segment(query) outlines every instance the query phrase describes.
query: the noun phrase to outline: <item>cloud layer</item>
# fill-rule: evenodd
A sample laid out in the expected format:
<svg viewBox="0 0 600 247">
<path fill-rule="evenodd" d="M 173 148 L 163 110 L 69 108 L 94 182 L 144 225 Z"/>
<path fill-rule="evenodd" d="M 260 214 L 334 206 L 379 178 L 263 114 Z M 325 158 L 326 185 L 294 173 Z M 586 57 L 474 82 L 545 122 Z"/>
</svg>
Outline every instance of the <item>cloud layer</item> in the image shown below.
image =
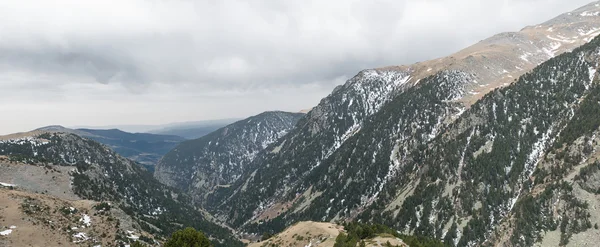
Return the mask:
<svg viewBox="0 0 600 247">
<path fill-rule="evenodd" d="M 362 69 L 391 65 L 408 64 L 447 55 L 498 32 L 518 30 L 527 25 L 533 25 L 586 4 L 589 0 L 514 0 L 494 1 L 472 0 L 421 0 L 285 1 L 273 0 L 251 1 L 171 1 L 149 0 L 113 1 L 57 1 L 10 0 L 0 2 L 0 91 L 5 92 L 0 99 L 0 114 L 11 120 L 0 123 L 0 133 L 23 131 L 49 124 L 78 125 L 145 124 L 246 116 L 264 111 L 277 109 L 295 111 L 315 105 L 335 87 Z"/>
</svg>

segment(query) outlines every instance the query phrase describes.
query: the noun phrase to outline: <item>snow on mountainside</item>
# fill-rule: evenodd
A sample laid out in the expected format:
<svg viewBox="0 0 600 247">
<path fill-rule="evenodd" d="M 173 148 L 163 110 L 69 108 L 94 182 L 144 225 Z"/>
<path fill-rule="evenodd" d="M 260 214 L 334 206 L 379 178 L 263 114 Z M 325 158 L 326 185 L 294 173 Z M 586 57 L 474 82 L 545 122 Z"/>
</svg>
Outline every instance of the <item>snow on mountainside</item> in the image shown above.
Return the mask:
<svg viewBox="0 0 600 247">
<path fill-rule="evenodd" d="M 196 224 L 212 236 L 223 240 L 222 244 L 238 244 L 223 227 L 215 225 L 188 204 L 187 197 L 159 184 L 157 180 L 190 193 L 192 197 L 218 219 L 249 235 L 280 231 L 297 222 L 309 220 L 333 222 L 351 220 L 384 224 L 399 232 L 439 239 L 452 246 L 484 246 L 581 245 L 600 241 L 600 232 L 592 226 L 600 221 L 599 204 L 600 184 L 600 83 L 597 77 L 600 60 L 600 3 L 595 2 L 538 25 L 527 27 L 517 32 L 501 33 L 447 57 L 409 65 L 363 70 L 336 89 L 305 115 L 277 112 L 269 112 L 234 123 L 199 139 L 184 142 L 161 159 L 153 178 L 138 167 L 99 144 L 73 135 L 42 131 L 0 138 L 0 153 L 22 163 L 57 165 L 75 168 L 68 174 L 73 180 L 73 193 L 64 196 L 114 201 L 146 230 L 159 228 L 162 233 L 184 224 Z M 6 181 L 24 189 L 37 188 L 32 185 L 20 186 L 17 180 Z M 48 191 L 51 195 L 65 191 L 65 186 Z M 47 184 L 58 183 L 45 178 L 38 182 Z"/>
<path fill-rule="evenodd" d="M 520 76 L 529 71 L 541 63 L 551 58 L 580 46 L 589 41 L 600 33 L 600 6 L 600 2 L 594 2 L 576 10 L 561 15 L 551 20 L 535 26 L 529 26 L 517 32 L 500 33 L 449 56 L 437 59 L 422 62 L 407 66 L 392 66 L 379 69 L 384 71 L 397 70 L 404 71 L 408 69 L 413 71 L 411 83 L 416 83 L 424 77 L 435 74 L 442 70 L 459 70 L 472 75 L 476 77 L 466 85 L 467 93 L 460 101 L 470 105 L 495 88 L 508 85 Z"/>
<path fill-rule="evenodd" d="M 493 117 L 485 115 L 467 114 L 473 105 L 489 93 L 501 87 L 509 87 L 522 76 L 548 60 L 570 51 L 589 41 L 600 32 L 600 17 L 590 13 L 600 11 L 599 3 L 594 3 L 539 25 L 525 28 L 519 32 L 499 34 L 447 57 L 406 66 L 395 66 L 362 71 L 344 85 L 337 88 L 314 108 L 290 132 L 256 157 L 240 181 L 208 199 L 208 209 L 234 226 L 255 232 L 282 228 L 298 220 L 340 220 L 361 217 L 371 221 L 384 211 L 392 214 L 391 218 L 400 217 L 407 225 L 395 225 L 400 229 L 443 238 L 453 222 L 462 222 L 453 240 L 460 241 L 460 231 L 471 231 L 463 225 L 471 220 L 463 217 L 469 212 L 459 212 L 455 220 L 449 221 L 449 216 L 420 211 L 405 211 L 420 199 L 410 197 L 416 193 L 427 196 L 426 191 L 440 191 L 426 186 L 444 181 L 440 174 L 447 176 L 443 169 L 425 163 L 429 158 L 424 154 L 446 134 L 455 121 L 462 119 L 461 123 L 481 123 Z M 546 75 L 549 65 L 536 76 L 544 80 L 579 80 L 584 72 L 589 84 L 567 85 L 577 90 L 590 88 L 589 81 L 593 77 L 595 57 L 587 53 L 577 53 L 581 56 L 589 56 L 584 62 L 574 63 L 571 57 L 559 59 L 555 68 L 567 73 L 569 68 L 564 65 L 572 62 L 575 70 L 567 79 L 561 75 Z M 553 140 L 549 137 L 556 129 L 547 133 L 539 126 L 535 132 L 545 137 L 528 145 L 539 147 L 526 155 L 527 169 L 532 169 L 535 160 Z M 484 204 L 505 207 L 517 199 L 526 176 L 508 168 L 498 171 L 515 173 L 513 180 L 505 193 L 512 196 L 509 204 Z M 464 157 L 452 157 L 453 174 L 473 173 L 473 169 L 462 164 L 470 159 L 466 152 Z M 426 209 L 446 207 L 451 200 L 445 195 L 420 206 Z M 470 224 L 495 225 L 501 217 L 506 217 L 506 210 L 501 213 L 494 211 L 491 222 L 472 221 Z M 467 138 L 472 131 L 461 135 L 460 142 L 452 145 L 461 146 L 481 139 Z M 443 193 L 455 193 L 452 188 L 464 186 L 456 176 Z M 467 239 L 484 234 L 470 232 L 463 243 L 478 242 L 482 239 Z M 478 150 L 477 155 L 494 147 L 492 136 L 488 136 L 490 143 Z M 446 225 L 433 227 L 423 222 L 437 222 L 435 216 Z M 490 112 L 500 111 L 499 106 L 490 105 Z M 541 84 L 539 91 L 550 90 L 545 84 Z M 472 191 L 468 196 L 481 196 Z M 540 98 L 549 104 L 553 100 Z M 575 110 L 576 104 L 567 109 Z"/>
<path fill-rule="evenodd" d="M 66 200 L 80 199 L 93 200 L 99 202 L 109 202 L 130 219 L 128 225 L 135 229 L 151 233 L 155 239 L 163 239 L 182 226 L 192 226 L 202 230 L 210 236 L 215 238 L 223 246 L 235 246 L 240 244 L 230 231 L 214 223 L 199 209 L 190 205 L 190 198 L 160 183 L 147 171 L 134 162 L 119 155 L 106 146 L 92 140 L 86 139 L 75 134 L 38 130 L 32 132 L 0 137 L 0 167 L 3 172 L 0 176 L 6 183 L 16 184 L 16 188 L 25 190 L 32 193 L 44 193 Z M 122 239 L 127 240 L 127 233 L 121 232 Z"/>
<path fill-rule="evenodd" d="M 572 53 L 565 54 L 545 62 L 509 86 L 494 91 L 475 103 L 453 123 L 449 125 L 433 140 L 417 151 L 409 153 L 397 162 L 401 163 L 399 173 L 406 177 L 394 178 L 383 191 L 387 191 L 361 213 L 360 218 L 383 222 L 405 232 L 438 237 L 459 246 L 473 246 L 488 241 L 496 232 L 508 235 L 510 239 L 501 242 L 506 245 L 529 246 L 537 237 L 526 236 L 524 241 L 518 241 L 523 229 L 501 230 L 498 226 L 506 219 L 513 209 L 522 205 L 519 201 L 532 190 L 534 173 L 539 162 L 553 145 L 566 126 L 586 102 L 597 93 L 598 84 L 595 78 L 599 60 L 600 39 L 595 40 Z M 565 225 L 586 223 L 585 217 L 567 212 L 561 217 L 570 219 Z M 557 185 L 547 193 L 569 194 L 567 187 Z M 564 197 L 567 207 L 579 207 L 578 199 Z M 562 229 L 565 235 L 583 231 L 587 228 Z M 548 182 L 553 183 L 562 177 L 556 172 L 556 177 Z M 552 229 L 541 224 L 532 227 L 542 229 Z M 523 231 L 533 234 L 532 229 Z M 561 220 L 553 219 L 555 225 Z M 526 217 L 534 217 L 528 212 Z"/>
<path fill-rule="evenodd" d="M 0 187 L 0 215 L 2 215 L 2 222 L 0 226 L 0 246 L 110 246 L 128 243 L 126 231 L 131 231 L 135 237 L 146 239 L 152 238 L 152 234 L 138 229 L 131 224 L 131 218 L 118 208 L 113 207 L 109 204 L 87 200 L 75 200 L 29 192 L 18 189 L 8 189 Z M 27 166 L 29 165 L 13 163 L 9 166 Z M 58 174 L 50 169 L 53 175 Z"/>
<path fill-rule="evenodd" d="M 529 246 L 541 239 L 543 231 L 554 231 L 560 242 L 567 243 L 590 230 L 597 215 L 587 204 L 596 202 L 597 196 L 584 194 L 598 193 L 597 131 L 600 125 L 599 86 L 596 75 L 600 60 L 600 37 L 573 52 L 562 55 L 545 62 L 507 87 L 493 91 L 464 111 L 450 112 L 458 103 L 449 100 L 461 95 L 451 91 L 471 78 L 459 72 L 441 74 L 424 79 L 419 86 L 405 91 L 367 120 L 359 132 L 349 139 L 331 156 L 305 174 L 295 173 L 298 169 L 278 160 L 281 165 L 276 169 L 255 171 L 239 191 L 224 205 L 236 205 L 229 210 L 250 219 L 240 222 L 246 230 L 259 232 L 272 228 L 277 229 L 299 220 L 316 220 L 331 221 L 353 219 L 383 223 L 405 233 L 438 238 L 457 246 L 475 246 L 485 243 L 497 243 L 504 246 Z M 251 210 L 253 205 L 239 202 L 257 200 L 258 209 Z M 441 125 L 439 119 L 454 119 L 452 123 Z M 289 175 L 281 177 L 281 169 Z"/>
<path fill-rule="evenodd" d="M 183 142 L 164 156 L 157 165 L 154 176 L 163 183 L 190 193 L 199 203 L 207 194 L 220 187 L 226 187 L 235 182 L 247 168 L 247 164 L 251 162 L 258 153 L 287 133 L 304 114 L 300 113 L 276 112 L 266 112 L 231 124 L 198 139 Z"/>
</svg>

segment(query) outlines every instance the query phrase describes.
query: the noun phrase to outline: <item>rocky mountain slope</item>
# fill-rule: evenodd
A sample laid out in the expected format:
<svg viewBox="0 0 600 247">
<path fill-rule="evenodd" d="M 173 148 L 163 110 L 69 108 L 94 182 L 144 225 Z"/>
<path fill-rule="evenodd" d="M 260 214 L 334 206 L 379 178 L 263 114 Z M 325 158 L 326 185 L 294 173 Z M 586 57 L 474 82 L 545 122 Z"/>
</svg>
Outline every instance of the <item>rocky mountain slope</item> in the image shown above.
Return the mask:
<svg viewBox="0 0 600 247">
<path fill-rule="evenodd" d="M 307 221 L 305 222 L 299 222 L 287 228 L 283 231 L 273 236 L 266 240 L 252 243 L 247 246 L 252 247 L 256 247 L 277 245 L 282 246 L 294 246 L 303 247 L 308 245 L 313 246 L 333 247 L 335 243 L 335 240 L 339 234 L 343 232 L 343 226 L 338 225 L 326 222 L 317 222 Z"/>
<path fill-rule="evenodd" d="M 572 52 L 561 55 L 542 64 L 507 87 L 493 91 L 475 104 L 431 141 L 422 140 L 425 145 L 417 146 L 414 151 L 397 156 L 381 157 L 384 163 L 390 162 L 396 164 L 394 172 L 404 175 L 390 179 L 383 185 L 378 184 L 380 195 L 361 213 L 360 218 L 384 222 L 400 230 L 420 235 L 435 236 L 460 246 L 478 245 L 490 241 L 492 234 L 513 210 L 516 204 L 527 198 L 525 194 L 530 193 L 535 180 L 541 181 L 533 174 L 543 172 L 539 161 L 547 155 L 551 147 L 561 145 L 561 135 L 568 133 L 568 125 L 595 125 L 580 121 L 578 115 L 590 100 L 597 105 L 598 82 L 595 78 L 600 58 L 600 38 Z M 558 223 L 568 225 L 562 231 L 566 244 L 569 235 L 590 229 L 586 213 L 574 213 L 584 209 L 584 202 L 577 198 L 567 196 L 563 198 L 565 205 L 575 211 L 562 211 L 563 216 L 556 215 L 555 219 L 545 218 L 543 223 L 531 227 L 542 229 Z M 512 230 L 513 237 L 503 244 L 522 246 L 530 246 L 538 237 L 522 236 L 519 228 L 522 224 Z M 570 189 L 562 183 L 562 174 L 548 180 L 549 198 L 554 194 L 568 194 Z M 332 207 L 331 211 L 339 213 L 349 208 L 342 205 Z M 528 222 L 532 212 L 527 212 L 519 220 Z M 569 224 L 587 226 L 570 228 Z M 590 133 L 580 132 L 573 138 Z M 567 172 L 570 167 L 563 167 Z"/>
<path fill-rule="evenodd" d="M 183 137 L 172 135 L 165 135 L 142 133 L 132 133 L 126 132 L 116 129 L 71 129 L 60 126 L 48 126 L 37 130 L 45 131 L 71 133 L 97 141 L 108 146 L 119 154 L 125 157 L 136 161 L 143 165 L 152 172 L 156 164 L 162 156 L 175 147 L 181 142 L 185 140 Z"/>
<path fill-rule="evenodd" d="M 277 246 L 303 247 L 307 246 L 332 247 L 336 245 L 336 240 L 340 234 L 347 234 L 342 225 L 324 222 L 302 221 L 304 222 L 299 222 L 287 228 L 282 232 L 277 234 L 266 240 L 249 244 L 248 247 Z M 404 247 L 408 247 L 408 245 L 404 243 L 402 239 L 396 237 L 388 234 L 383 234 L 369 238 L 364 241 L 365 245 L 363 246 L 374 247 L 386 246 L 387 242 L 391 246 Z"/>
<path fill-rule="evenodd" d="M 14 246 L 113 246 L 140 239 L 153 243 L 151 234 L 140 230 L 131 225 L 131 219 L 121 210 L 106 203 L 86 200 L 69 200 L 58 197 L 28 192 L 16 187 L 10 189 L 5 186 L 0 186 L 0 218 L 2 222 L 0 226 L 0 245 L 9 247 Z"/>
<path fill-rule="evenodd" d="M 531 245 L 530 238 L 518 234 L 519 230 L 509 223 L 508 231 L 499 230 L 509 219 L 524 220 L 513 209 L 533 191 L 534 174 L 539 172 L 539 161 L 556 142 L 563 129 L 580 122 L 571 119 L 585 119 L 586 114 L 576 114 L 592 105 L 596 85 L 593 81 L 598 64 L 598 39 L 592 40 L 600 31 L 600 4 L 595 2 L 542 24 L 525 28 L 519 32 L 499 34 L 448 57 L 407 66 L 399 66 L 363 71 L 342 86 L 338 87 L 282 138 L 257 155 L 239 181 L 209 197 L 207 205 L 211 211 L 234 226 L 253 232 L 281 229 L 299 220 L 332 220 L 359 219 L 384 223 L 404 232 L 435 237 L 457 246 L 470 246 L 492 243 L 511 245 Z M 560 185 L 564 177 L 558 176 L 548 181 L 554 198 L 562 198 L 564 208 L 555 211 L 553 224 L 565 224 L 560 234 L 567 243 L 570 236 L 590 230 L 582 199 L 572 197 L 574 189 Z M 591 128 L 586 135 L 595 131 L 596 124 L 584 128 L 574 127 L 572 131 Z M 542 233 L 548 226 L 536 224 L 532 228 Z"/>
<path fill-rule="evenodd" d="M 334 91 L 303 117 L 284 113 L 266 113 L 230 125 L 202 138 L 183 143 L 165 156 L 158 166 L 154 177 L 168 185 L 186 191 L 216 217 L 247 235 L 278 231 L 292 227 L 263 244 L 301 245 L 331 242 L 331 236 L 315 236 L 308 230 L 293 230 L 295 223 L 307 220 L 337 222 L 354 220 L 385 224 L 400 233 L 438 239 L 451 246 L 578 246 L 600 242 L 600 195 L 600 81 L 598 70 L 600 62 L 600 2 L 595 2 L 539 25 L 527 27 L 518 32 L 499 34 L 447 57 L 406 66 L 396 66 L 362 71 Z M 37 168 L 5 166 L 7 172 L 37 174 L 43 179 L 0 174 L 5 183 L 16 183 L 29 192 L 38 191 L 57 197 L 112 202 L 131 219 L 131 225 L 157 238 L 184 225 L 191 225 L 206 232 L 220 244 L 229 246 L 239 244 L 224 227 L 211 222 L 201 209 L 192 207 L 192 200 L 168 187 L 161 185 L 145 171 L 101 145 L 74 135 L 40 131 L 0 140 L 0 152 L 10 162 L 51 168 L 50 173 L 69 167 L 68 174 L 48 176 Z M 72 181 L 72 187 L 61 182 Z"/>
<path fill-rule="evenodd" d="M 38 130 L 31 133 L 22 133 L 0 138 L 0 154 L 4 158 L 0 162 L 2 169 L 2 182 L 31 193 L 42 193 L 65 200 L 79 200 L 83 199 L 109 203 L 123 213 L 125 218 L 132 219 L 127 230 L 146 232 L 154 239 L 161 240 L 172 232 L 185 226 L 192 226 L 207 233 L 218 246 L 235 246 L 240 244 L 229 230 L 212 222 L 202 209 L 191 206 L 191 201 L 188 197 L 161 184 L 148 172 L 132 161 L 122 157 L 106 146 L 70 133 L 48 132 Z M 128 240 L 127 236 L 118 240 L 115 235 L 108 235 L 116 238 L 109 241 Z M 105 241 L 102 236 L 95 236 L 101 241 Z"/>
<path fill-rule="evenodd" d="M 183 190 L 194 196 L 198 201 L 202 202 L 205 196 L 219 187 L 227 187 L 233 183 L 247 170 L 247 166 L 261 150 L 287 133 L 304 114 L 283 112 L 267 112 L 236 122 L 198 139 L 183 142 L 163 157 L 157 165 L 154 176 L 163 183 Z"/>
<path fill-rule="evenodd" d="M 357 246 L 374 247 L 419 247 L 423 246 L 430 247 L 445 247 L 444 243 L 438 240 L 420 236 L 403 235 L 386 226 L 378 224 L 368 224 L 357 222 L 347 222 L 342 225 L 338 224 L 323 222 L 303 221 L 294 224 L 283 231 L 270 237 L 265 240 L 268 235 L 263 235 L 263 241 L 251 243 L 249 246 L 253 247 L 264 246 L 296 246 L 300 247 L 304 246 L 339 247 L 353 247 Z"/>
</svg>

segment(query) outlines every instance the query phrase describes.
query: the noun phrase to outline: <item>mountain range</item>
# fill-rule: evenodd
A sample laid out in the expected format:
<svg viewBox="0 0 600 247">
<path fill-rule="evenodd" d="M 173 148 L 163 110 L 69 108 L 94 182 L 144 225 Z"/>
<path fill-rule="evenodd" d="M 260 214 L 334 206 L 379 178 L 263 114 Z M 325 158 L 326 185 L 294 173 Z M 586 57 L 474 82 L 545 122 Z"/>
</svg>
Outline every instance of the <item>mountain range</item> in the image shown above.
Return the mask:
<svg viewBox="0 0 600 247">
<path fill-rule="evenodd" d="M 231 118 L 229 119 L 220 119 L 197 121 L 179 122 L 157 125 L 119 125 L 97 126 L 80 126 L 72 127 L 72 129 L 98 129 L 103 130 L 114 129 L 118 129 L 125 132 L 136 133 L 148 133 L 162 135 L 173 135 L 182 137 L 186 139 L 196 139 L 224 126 L 239 120 L 239 118 Z"/>
<path fill-rule="evenodd" d="M 200 209 L 191 205 L 189 197 L 160 183 L 153 178 L 152 174 L 134 162 L 119 155 L 106 146 L 92 140 L 71 133 L 36 130 L 36 131 L 0 137 L 0 158 L 2 186 L 21 190 L 27 193 L 41 193 L 65 204 L 69 201 L 85 199 L 96 203 L 96 210 L 105 209 L 108 218 L 98 222 L 83 218 L 84 224 L 101 223 L 111 225 L 107 232 L 90 231 L 83 226 L 55 225 L 52 220 L 40 220 L 61 209 L 65 216 L 75 213 L 75 209 L 56 208 L 53 212 L 50 206 L 41 207 L 41 202 L 34 203 L 30 212 L 22 208 L 23 212 L 37 218 L 41 225 L 35 227 L 55 229 L 55 234 L 70 236 L 70 242 L 88 244 L 106 242 L 117 245 L 126 244 L 132 239 L 136 240 L 145 235 L 144 242 L 149 243 L 163 240 L 182 225 L 190 226 L 201 229 L 211 237 L 218 246 L 240 246 L 241 244 L 228 229 L 216 223 Z M 131 237 L 135 232 L 137 237 Z M 110 224 L 105 221 L 115 222 Z"/>
<path fill-rule="evenodd" d="M 598 219 L 584 204 L 589 202 L 574 195 L 579 189 L 573 174 L 590 164 L 594 149 L 576 155 L 582 163 L 555 166 L 563 160 L 544 165 L 544 160 L 551 155 L 565 133 L 571 133 L 570 140 L 594 141 L 595 126 L 595 100 L 598 42 L 595 38 L 600 32 L 600 5 L 595 2 L 546 22 L 511 33 L 501 33 L 447 57 L 405 66 L 393 66 L 362 71 L 335 90 L 310 111 L 284 136 L 256 155 L 236 182 L 208 195 L 204 204 L 209 211 L 235 228 L 250 232 L 279 231 L 296 222 L 305 220 L 328 221 L 361 220 L 389 225 L 404 233 L 435 237 L 456 246 L 469 246 L 486 244 L 528 246 L 546 239 L 556 239 L 565 244 L 586 232 Z M 555 214 L 525 212 L 518 214 L 526 200 L 538 210 Z M 549 175 L 553 169 L 561 169 L 553 177 L 540 180 L 538 173 Z M 540 199 L 539 191 L 544 191 L 545 198 Z M 510 222 L 529 222 L 527 226 Z M 561 159 L 571 159 L 562 154 Z"/>
<path fill-rule="evenodd" d="M 130 133 L 122 131 L 118 129 L 71 129 L 60 126 L 48 126 L 37 129 L 39 131 L 58 132 L 75 134 L 98 142 L 107 145 L 117 153 L 125 157 L 133 160 L 141 164 L 152 172 L 156 164 L 161 157 L 175 147 L 181 142 L 186 139 L 182 137 L 173 135 L 164 135 L 144 133 Z"/>
<path fill-rule="evenodd" d="M 174 135 L 183 137 L 190 140 L 199 138 L 227 125 L 239 120 L 241 119 L 234 118 L 232 119 L 226 119 L 210 120 L 190 122 L 176 123 L 170 124 L 163 126 L 146 131 L 148 133 L 163 135 Z"/>
<path fill-rule="evenodd" d="M 274 236 L 258 246 L 335 246 L 354 233 L 376 246 L 386 237 L 404 247 L 406 239 L 422 238 L 433 245 L 468 246 L 585 246 L 600 241 L 600 127 L 600 2 L 594 2 L 540 24 L 526 27 L 519 31 L 498 34 L 446 57 L 407 65 L 363 70 L 335 89 L 306 113 L 267 112 L 223 126 L 204 136 L 186 141 L 172 137 L 83 129 L 71 130 L 52 127 L 0 138 L 0 153 L 2 187 L 14 187 L 27 193 L 41 193 L 65 200 L 87 200 L 110 202 L 116 209 L 110 214 L 128 225 L 106 233 L 115 241 L 126 243 L 131 230 L 158 241 L 182 226 L 193 226 L 207 233 L 217 246 L 241 246 L 240 238 L 256 240 L 261 236 Z M 173 148 L 162 147 L 154 174 L 109 149 L 127 151 L 132 140 L 171 144 Z M 373 237 L 373 229 L 382 234 Z M 64 234 L 74 234 L 66 228 Z"/>
</svg>

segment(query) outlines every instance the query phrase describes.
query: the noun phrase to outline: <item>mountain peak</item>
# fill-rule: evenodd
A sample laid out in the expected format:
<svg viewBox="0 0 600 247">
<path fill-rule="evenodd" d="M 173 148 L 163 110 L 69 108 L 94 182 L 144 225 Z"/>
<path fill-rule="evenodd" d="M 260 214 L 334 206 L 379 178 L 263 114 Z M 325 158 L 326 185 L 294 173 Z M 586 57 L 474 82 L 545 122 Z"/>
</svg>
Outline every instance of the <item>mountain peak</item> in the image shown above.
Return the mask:
<svg viewBox="0 0 600 247">
<path fill-rule="evenodd" d="M 47 126 L 35 129 L 34 131 L 69 131 L 72 129 L 69 129 L 63 126 L 59 125 L 50 125 L 48 126 Z"/>
<path fill-rule="evenodd" d="M 393 66 L 383 67 L 378 70 L 410 71 L 411 79 L 408 84 L 414 85 L 424 78 L 435 74 L 443 70 L 459 70 L 474 75 L 473 80 L 468 82 L 465 86 L 465 93 L 456 101 L 463 102 L 467 107 L 494 89 L 511 84 L 515 79 L 524 74 L 548 59 L 572 50 L 588 42 L 600 33 L 600 2 L 596 1 L 571 12 L 567 12 L 541 24 L 533 26 L 528 26 L 517 32 L 502 32 L 455 53 L 445 57 L 417 63 L 412 65 Z"/>
</svg>

